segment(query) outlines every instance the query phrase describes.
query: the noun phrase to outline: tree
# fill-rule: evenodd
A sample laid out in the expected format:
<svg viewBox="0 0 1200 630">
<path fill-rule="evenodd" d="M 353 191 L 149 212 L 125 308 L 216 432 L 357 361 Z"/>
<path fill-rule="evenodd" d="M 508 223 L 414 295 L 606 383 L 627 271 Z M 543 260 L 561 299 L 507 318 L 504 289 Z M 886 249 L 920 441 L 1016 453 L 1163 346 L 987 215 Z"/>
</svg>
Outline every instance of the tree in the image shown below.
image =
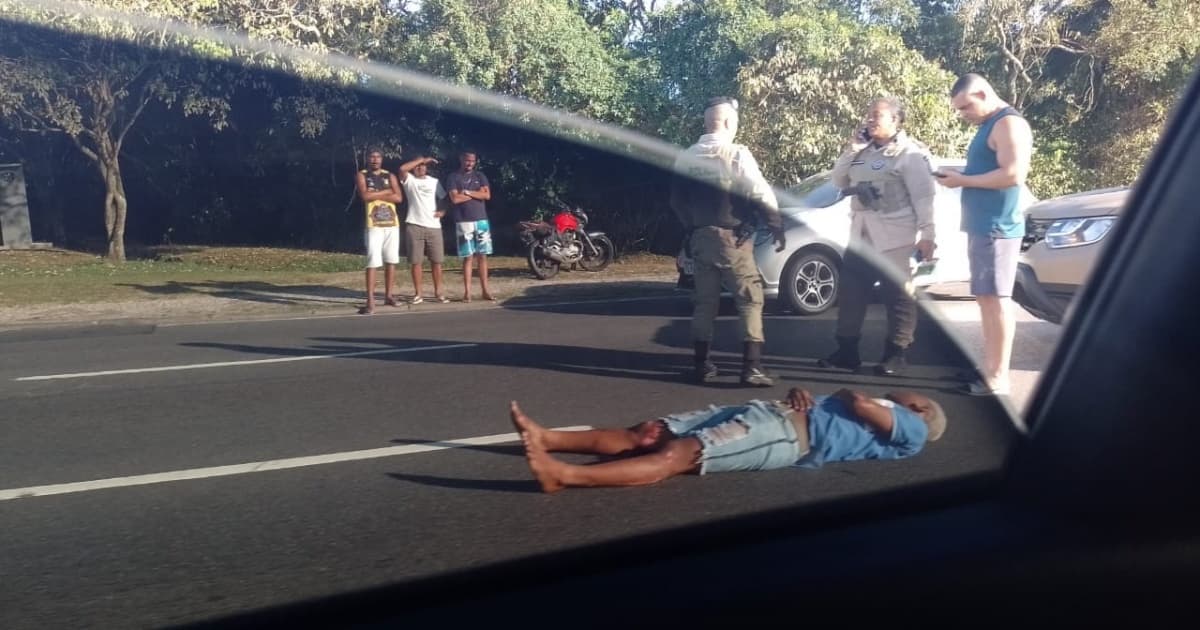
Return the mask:
<svg viewBox="0 0 1200 630">
<path fill-rule="evenodd" d="M 212 115 L 216 127 L 221 127 L 223 112 L 218 102 L 209 98 L 182 79 L 182 61 L 163 56 L 153 33 L 127 31 L 128 43 L 111 38 L 120 25 L 102 19 L 79 16 L 97 37 L 79 38 L 27 28 L 6 29 L 0 48 L 0 115 L 14 128 L 28 133 L 62 133 L 93 163 L 105 187 L 104 212 L 109 258 L 117 262 L 125 259 L 124 236 L 127 202 L 120 160 L 126 136 L 153 100 L 169 103 L 180 99 L 188 111 Z M 63 16 L 26 12 L 23 17 L 33 17 L 40 26 L 50 26 Z M 11 18 L 18 7 L 5 2 L 2 15 Z"/>
<path fill-rule="evenodd" d="M 405 30 L 407 38 L 396 60 L 407 66 L 450 80 L 607 122 L 628 123 L 631 115 L 626 104 L 628 87 L 622 78 L 623 60 L 605 45 L 602 35 L 590 27 L 579 12 L 565 0 L 426 0 Z"/>
<path fill-rule="evenodd" d="M 95 166 L 105 187 L 104 214 L 110 260 L 125 260 L 124 236 L 128 202 L 120 165 L 126 137 L 153 102 L 179 107 L 187 115 L 206 115 L 218 131 L 225 126 L 230 93 L 240 82 L 226 67 L 205 64 L 205 59 L 233 59 L 242 51 L 215 38 L 191 38 L 162 21 L 132 19 L 110 10 L 151 11 L 151 18 L 173 19 L 190 24 L 226 26 L 249 30 L 251 36 L 272 39 L 318 51 L 341 49 L 361 54 L 378 44 L 378 26 L 382 24 L 383 8 L 379 0 L 323 0 L 302 5 L 285 0 L 211 2 L 203 0 L 161 0 L 152 5 L 136 0 L 94 0 L 72 11 L 34 8 L 12 0 L 0 0 L 0 20 L 29 26 L 5 30 L 0 47 L 0 116 L 10 127 L 23 132 L 64 134 Z M 286 57 L 256 55 L 247 60 L 262 67 L 289 69 L 315 80 L 339 78 L 330 69 L 305 61 L 289 66 Z M 291 104 L 305 118 L 301 124 L 308 133 L 319 133 L 326 115 L 324 102 L 309 100 Z"/>
<path fill-rule="evenodd" d="M 1096 105 L 1083 124 L 1087 136 L 1081 154 L 1086 164 L 1097 172 L 1099 181 L 1105 185 L 1128 184 L 1136 178 L 1158 138 L 1179 96 L 1200 61 L 1200 4 L 1190 0 L 1107 0 L 1100 8 L 1104 17 L 1090 45 L 1097 71 L 1093 85 Z"/>
<path fill-rule="evenodd" d="M 748 49 L 771 29 L 772 16 L 761 1 L 711 0 L 706 2 L 681 3 L 652 15 L 644 37 L 634 44 L 635 57 L 647 70 L 640 90 L 639 117 L 643 131 L 677 144 L 691 143 L 700 130 L 699 114 L 707 100 L 714 96 L 737 94 L 738 72 L 749 59 Z"/>
<path fill-rule="evenodd" d="M 937 155 L 961 155 L 968 136 L 947 104 L 947 91 L 955 77 L 905 47 L 898 35 L 881 28 L 863 26 L 835 12 L 815 10 L 782 16 L 750 51 L 751 60 L 738 71 L 739 93 L 745 102 L 741 138 L 757 152 L 770 180 L 785 183 L 828 168 L 852 131 L 860 123 L 870 98 L 886 95 L 900 96 L 908 108 L 907 129 Z"/>
</svg>

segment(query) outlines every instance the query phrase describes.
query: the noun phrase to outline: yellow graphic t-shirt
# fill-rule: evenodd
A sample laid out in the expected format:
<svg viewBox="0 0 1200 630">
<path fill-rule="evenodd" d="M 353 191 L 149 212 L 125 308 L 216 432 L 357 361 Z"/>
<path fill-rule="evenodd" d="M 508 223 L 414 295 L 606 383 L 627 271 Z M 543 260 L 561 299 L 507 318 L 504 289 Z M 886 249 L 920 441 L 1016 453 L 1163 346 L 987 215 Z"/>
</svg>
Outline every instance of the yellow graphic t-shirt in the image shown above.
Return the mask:
<svg viewBox="0 0 1200 630">
<path fill-rule="evenodd" d="M 396 207 L 392 202 L 378 200 L 366 202 L 366 224 L 368 228 L 381 227 L 398 227 L 398 215 Z M 391 190 L 390 185 L 390 173 L 383 169 L 372 172 L 362 170 L 366 183 L 368 192 L 382 192 Z"/>
</svg>

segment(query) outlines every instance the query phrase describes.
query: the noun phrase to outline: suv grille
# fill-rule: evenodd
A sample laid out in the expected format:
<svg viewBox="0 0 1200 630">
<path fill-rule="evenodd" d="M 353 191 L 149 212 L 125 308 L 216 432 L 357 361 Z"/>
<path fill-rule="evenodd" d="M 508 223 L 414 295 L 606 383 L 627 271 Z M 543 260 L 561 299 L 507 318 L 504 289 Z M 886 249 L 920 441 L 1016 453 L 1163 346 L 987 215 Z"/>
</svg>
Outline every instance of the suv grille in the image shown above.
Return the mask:
<svg viewBox="0 0 1200 630">
<path fill-rule="evenodd" d="M 1029 217 L 1026 221 L 1026 234 L 1023 238 L 1020 251 L 1024 252 L 1038 242 L 1044 240 L 1047 230 L 1054 220 L 1036 220 Z"/>
</svg>

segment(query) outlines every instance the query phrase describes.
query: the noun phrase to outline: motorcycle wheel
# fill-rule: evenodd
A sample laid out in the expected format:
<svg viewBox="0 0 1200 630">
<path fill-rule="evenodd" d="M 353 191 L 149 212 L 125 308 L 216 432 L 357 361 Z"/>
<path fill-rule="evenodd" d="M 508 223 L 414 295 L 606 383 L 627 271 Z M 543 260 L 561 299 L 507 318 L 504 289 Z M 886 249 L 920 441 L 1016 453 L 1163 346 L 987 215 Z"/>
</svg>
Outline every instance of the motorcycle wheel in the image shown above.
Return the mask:
<svg viewBox="0 0 1200 630">
<path fill-rule="evenodd" d="M 579 264 L 584 270 L 595 272 L 603 270 L 613 261 L 615 254 L 615 248 L 611 241 L 605 236 L 599 236 L 591 239 L 597 251 L 596 255 L 590 256 L 586 254 L 580 259 Z"/>
<path fill-rule="evenodd" d="M 545 280 L 553 277 L 558 273 L 560 266 L 558 262 L 542 254 L 539 244 L 536 242 L 529 246 L 527 260 L 531 272 L 539 279 Z"/>
</svg>

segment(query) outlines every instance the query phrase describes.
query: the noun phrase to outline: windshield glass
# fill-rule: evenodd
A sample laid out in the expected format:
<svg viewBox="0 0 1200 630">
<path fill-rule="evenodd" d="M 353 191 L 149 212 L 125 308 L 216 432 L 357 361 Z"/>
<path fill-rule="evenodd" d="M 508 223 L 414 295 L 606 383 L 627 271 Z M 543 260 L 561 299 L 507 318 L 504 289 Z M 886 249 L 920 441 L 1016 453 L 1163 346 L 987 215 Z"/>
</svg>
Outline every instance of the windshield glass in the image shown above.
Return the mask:
<svg viewBox="0 0 1200 630">
<path fill-rule="evenodd" d="M 826 208 L 840 201 L 844 198 L 840 189 L 832 183 L 827 174 L 823 174 L 808 179 L 789 190 L 793 198 L 798 199 L 807 207 L 818 208 Z"/>
</svg>

